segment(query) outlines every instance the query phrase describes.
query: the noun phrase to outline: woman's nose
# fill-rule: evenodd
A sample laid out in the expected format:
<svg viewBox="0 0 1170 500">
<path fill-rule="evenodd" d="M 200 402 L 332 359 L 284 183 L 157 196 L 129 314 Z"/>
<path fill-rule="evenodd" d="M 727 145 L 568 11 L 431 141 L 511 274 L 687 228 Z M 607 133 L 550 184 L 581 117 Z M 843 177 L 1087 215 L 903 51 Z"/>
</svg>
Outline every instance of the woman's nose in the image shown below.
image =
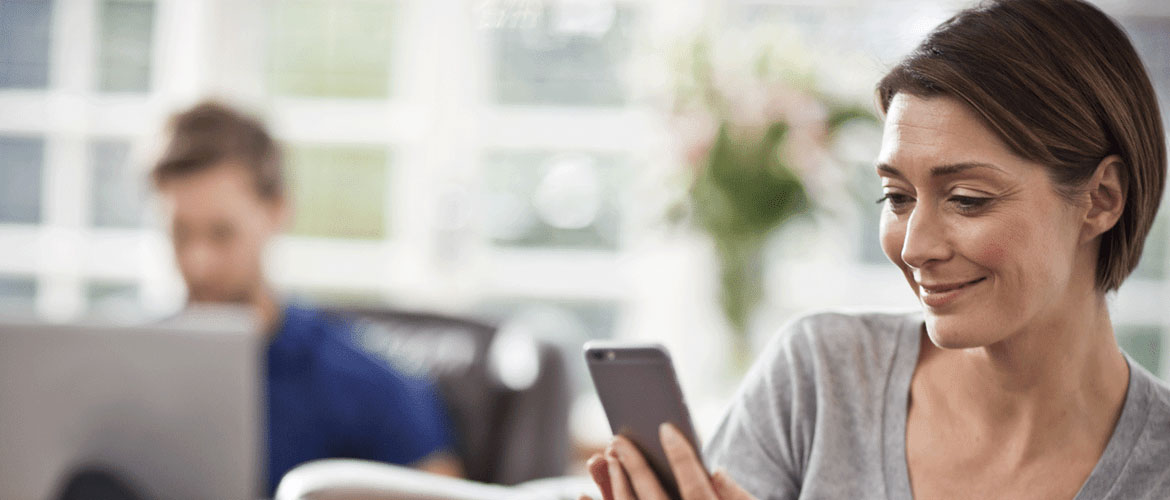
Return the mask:
<svg viewBox="0 0 1170 500">
<path fill-rule="evenodd" d="M 951 257 L 951 249 L 946 236 L 947 230 L 945 223 L 937 213 L 927 208 L 921 208 L 921 203 L 913 211 L 908 219 L 901 254 L 902 261 L 913 268 L 921 268 L 933 261 L 945 261 Z"/>
</svg>

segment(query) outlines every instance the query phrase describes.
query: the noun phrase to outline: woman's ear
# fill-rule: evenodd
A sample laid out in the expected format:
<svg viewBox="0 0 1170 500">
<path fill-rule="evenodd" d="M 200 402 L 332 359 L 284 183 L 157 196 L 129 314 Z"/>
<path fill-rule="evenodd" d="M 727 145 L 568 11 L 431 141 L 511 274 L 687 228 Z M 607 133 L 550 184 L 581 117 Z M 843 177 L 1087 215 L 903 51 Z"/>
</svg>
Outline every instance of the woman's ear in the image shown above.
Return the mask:
<svg viewBox="0 0 1170 500">
<path fill-rule="evenodd" d="M 1090 205 L 1085 217 L 1082 229 L 1082 241 L 1089 241 L 1099 236 L 1115 226 L 1124 211 L 1127 196 L 1128 180 L 1122 159 L 1117 155 L 1110 155 L 1102 160 L 1087 185 Z"/>
</svg>

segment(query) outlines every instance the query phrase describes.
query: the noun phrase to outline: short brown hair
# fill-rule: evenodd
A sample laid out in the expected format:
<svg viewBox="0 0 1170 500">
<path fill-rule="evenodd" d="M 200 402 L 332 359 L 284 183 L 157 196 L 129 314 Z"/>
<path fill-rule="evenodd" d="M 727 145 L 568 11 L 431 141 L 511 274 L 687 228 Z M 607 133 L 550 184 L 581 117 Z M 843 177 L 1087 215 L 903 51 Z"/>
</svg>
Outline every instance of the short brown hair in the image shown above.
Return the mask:
<svg viewBox="0 0 1170 500">
<path fill-rule="evenodd" d="M 1115 290 L 1137 265 L 1162 196 L 1166 166 L 1165 138 L 1155 92 L 1135 48 L 1115 21 L 1095 7 L 1081 0 L 992 0 L 963 11 L 941 24 L 878 84 L 877 97 L 883 114 L 898 91 L 920 96 L 950 95 L 970 105 L 1018 156 L 1046 165 L 1053 180 L 1063 194 L 1073 194 L 1091 177 L 1102 160 L 1114 153 L 1122 158 L 1127 201 L 1118 223 L 1102 236 L 1096 271 L 1096 286 L 1103 291 Z"/>
<path fill-rule="evenodd" d="M 284 192 L 284 183 L 279 148 L 260 121 L 244 114 L 224 104 L 212 101 L 206 101 L 173 116 L 170 120 L 168 128 L 169 138 L 165 150 L 152 169 L 151 177 L 155 187 L 160 187 L 169 180 L 188 175 L 230 161 L 236 161 L 252 175 L 256 192 L 264 199 L 281 198 Z"/>
</svg>

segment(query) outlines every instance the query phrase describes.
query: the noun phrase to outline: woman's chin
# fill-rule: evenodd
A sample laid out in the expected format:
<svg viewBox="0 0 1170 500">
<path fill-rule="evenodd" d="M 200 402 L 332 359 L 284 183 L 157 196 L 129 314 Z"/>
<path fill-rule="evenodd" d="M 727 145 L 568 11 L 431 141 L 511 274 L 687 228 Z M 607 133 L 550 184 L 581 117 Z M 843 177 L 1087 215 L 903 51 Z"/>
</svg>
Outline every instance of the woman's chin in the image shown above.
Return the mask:
<svg viewBox="0 0 1170 500">
<path fill-rule="evenodd" d="M 1000 339 L 991 338 L 995 329 L 989 328 L 987 321 L 976 318 L 953 316 L 939 317 L 927 314 L 925 320 L 927 334 L 933 344 L 942 349 L 962 349 L 986 346 L 994 343 Z"/>
</svg>

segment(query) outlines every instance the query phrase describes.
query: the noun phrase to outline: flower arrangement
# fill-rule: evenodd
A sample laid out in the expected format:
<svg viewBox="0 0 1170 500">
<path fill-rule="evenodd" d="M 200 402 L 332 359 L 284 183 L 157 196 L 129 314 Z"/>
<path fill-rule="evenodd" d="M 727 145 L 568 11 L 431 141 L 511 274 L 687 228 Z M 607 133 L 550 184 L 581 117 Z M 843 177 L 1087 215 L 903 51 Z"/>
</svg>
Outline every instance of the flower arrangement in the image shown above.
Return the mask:
<svg viewBox="0 0 1170 500">
<path fill-rule="evenodd" d="M 692 176 L 684 217 L 712 238 L 719 263 L 721 307 L 734 335 L 732 348 L 741 366 L 750 354 L 748 331 L 752 313 L 763 297 L 763 250 L 769 236 L 784 223 L 817 207 L 817 193 L 835 189 L 834 181 L 840 178 L 830 145 L 841 126 L 856 119 L 876 120 L 868 105 L 854 98 L 835 96 L 819 83 L 818 68 L 811 54 L 797 38 L 772 28 L 732 34 L 717 38 L 705 34 L 683 45 L 672 60 L 675 79 L 669 104 L 671 121 L 684 150 L 682 156 Z"/>
</svg>

